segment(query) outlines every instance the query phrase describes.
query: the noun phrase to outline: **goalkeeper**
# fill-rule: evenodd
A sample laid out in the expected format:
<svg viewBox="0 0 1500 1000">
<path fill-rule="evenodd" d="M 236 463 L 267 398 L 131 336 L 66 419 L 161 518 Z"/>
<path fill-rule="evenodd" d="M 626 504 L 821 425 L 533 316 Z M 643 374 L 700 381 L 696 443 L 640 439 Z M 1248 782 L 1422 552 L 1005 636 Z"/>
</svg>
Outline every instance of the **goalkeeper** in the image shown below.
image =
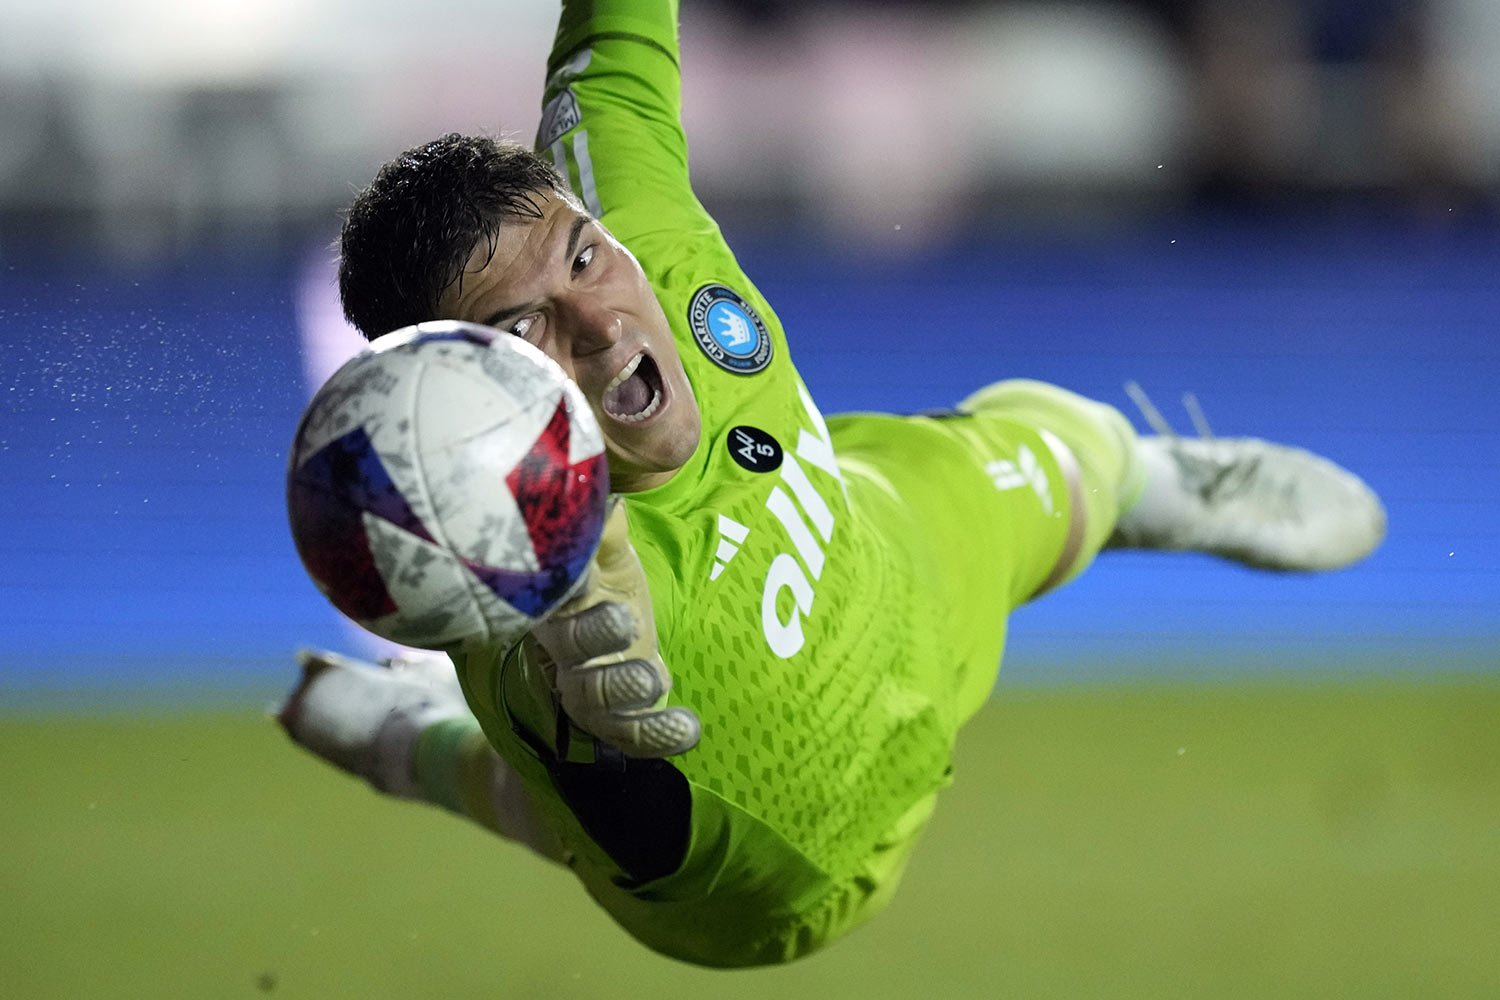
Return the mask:
<svg viewBox="0 0 1500 1000">
<path fill-rule="evenodd" d="M 664 954 L 713 967 L 782 963 L 816 950 L 878 911 L 890 894 L 950 772 L 954 736 L 987 698 L 996 676 L 1010 610 L 1079 574 L 1105 545 L 1201 550 L 1276 569 L 1332 569 L 1367 555 L 1384 533 L 1381 505 L 1357 479 L 1308 453 L 1249 440 L 1139 439 L 1119 412 L 1043 383 L 1012 381 L 984 387 L 943 416 L 822 415 L 798 376 L 779 319 L 740 268 L 690 187 L 680 105 L 676 2 L 598 1 L 563 4 L 536 150 L 451 134 L 396 157 L 352 205 L 343 234 L 340 285 L 347 317 L 368 337 L 434 317 L 492 324 L 541 347 L 579 384 L 603 427 L 617 502 L 585 593 L 516 646 L 473 649 L 448 661 L 414 658 L 380 669 L 313 652 L 280 718 L 296 741 L 390 793 L 443 805 L 572 868 L 594 899 L 636 938 Z"/>
</svg>

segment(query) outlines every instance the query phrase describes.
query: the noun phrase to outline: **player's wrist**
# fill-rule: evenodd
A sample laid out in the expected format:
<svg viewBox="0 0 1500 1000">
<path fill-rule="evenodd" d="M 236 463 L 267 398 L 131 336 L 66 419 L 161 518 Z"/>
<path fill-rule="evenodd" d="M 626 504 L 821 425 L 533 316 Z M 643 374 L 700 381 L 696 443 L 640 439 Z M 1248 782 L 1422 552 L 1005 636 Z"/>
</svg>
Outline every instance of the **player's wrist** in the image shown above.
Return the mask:
<svg viewBox="0 0 1500 1000">
<path fill-rule="evenodd" d="M 433 728 L 468 714 L 466 710 L 450 704 L 427 703 L 405 711 L 393 712 L 381 726 L 371 746 L 365 777 L 378 790 L 400 798 L 427 798 L 418 771 L 419 749 L 423 735 Z"/>
</svg>

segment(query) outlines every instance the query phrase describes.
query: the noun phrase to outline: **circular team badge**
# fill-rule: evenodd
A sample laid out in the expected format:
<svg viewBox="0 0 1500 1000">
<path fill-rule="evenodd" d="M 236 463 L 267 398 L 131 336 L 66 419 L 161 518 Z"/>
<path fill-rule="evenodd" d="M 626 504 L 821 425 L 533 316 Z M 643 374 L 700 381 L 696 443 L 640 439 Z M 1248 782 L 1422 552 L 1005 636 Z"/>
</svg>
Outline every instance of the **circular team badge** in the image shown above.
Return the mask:
<svg viewBox="0 0 1500 1000">
<path fill-rule="evenodd" d="M 740 466 L 751 472 L 762 473 L 773 472 L 781 466 L 783 459 L 783 449 L 773 436 L 761 429 L 746 425 L 733 427 L 727 438 L 726 442 L 731 455 Z"/>
<path fill-rule="evenodd" d="M 720 283 L 702 286 L 693 296 L 688 310 L 689 326 L 696 343 L 716 365 L 735 374 L 755 374 L 769 365 L 772 353 L 771 340 L 766 326 L 755 310 L 736 292 Z"/>
</svg>

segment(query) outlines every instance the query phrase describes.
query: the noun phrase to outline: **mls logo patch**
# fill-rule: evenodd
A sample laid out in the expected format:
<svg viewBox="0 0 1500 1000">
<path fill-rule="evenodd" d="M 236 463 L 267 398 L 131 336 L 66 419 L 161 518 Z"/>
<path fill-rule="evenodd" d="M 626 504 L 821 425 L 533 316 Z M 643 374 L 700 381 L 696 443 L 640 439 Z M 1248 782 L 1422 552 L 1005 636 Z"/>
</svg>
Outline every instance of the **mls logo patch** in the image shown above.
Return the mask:
<svg viewBox="0 0 1500 1000">
<path fill-rule="evenodd" d="M 581 120 L 581 116 L 577 100 L 570 89 L 562 89 L 545 107 L 542 116 L 536 144 L 539 150 L 551 145 L 567 132 L 578 125 Z"/>
<path fill-rule="evenodd" d="M 758 314 L 740 295 L 724 285 L 710 284 L 699 289 L 693 296 L 688 311 L 689 327 L 697 344 L 716 365 L 735 374 L 753 374 L 762 370 L 768 365 L 772 354 L 771 340 L 767 328 Z"/>
</svg>

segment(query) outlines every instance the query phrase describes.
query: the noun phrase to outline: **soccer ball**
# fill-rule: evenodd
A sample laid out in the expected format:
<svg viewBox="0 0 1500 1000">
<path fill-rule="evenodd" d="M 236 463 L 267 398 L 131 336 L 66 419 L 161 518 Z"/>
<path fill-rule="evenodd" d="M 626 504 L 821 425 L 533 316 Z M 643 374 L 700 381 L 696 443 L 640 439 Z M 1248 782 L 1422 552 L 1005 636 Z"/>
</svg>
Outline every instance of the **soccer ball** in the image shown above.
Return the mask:
<svg viewBox="0 0 1500 1000">
<path fill-rule="evenodd" d="M 436 320 L 384 335 L 338 370 L 314 395 L 297 429 L 289 460 L 287 498 L 293 537 L 302 562 L 318 587 L 339 610 L 370 631 L 395 643 L 441 650 L 472 640 L 511 642 L 574 594 L 597 548 L 606 514 L 608 472 L 601 431 L 578 387 L 546 355 L 520 339 L 477 324 Z"/>
</svg>

